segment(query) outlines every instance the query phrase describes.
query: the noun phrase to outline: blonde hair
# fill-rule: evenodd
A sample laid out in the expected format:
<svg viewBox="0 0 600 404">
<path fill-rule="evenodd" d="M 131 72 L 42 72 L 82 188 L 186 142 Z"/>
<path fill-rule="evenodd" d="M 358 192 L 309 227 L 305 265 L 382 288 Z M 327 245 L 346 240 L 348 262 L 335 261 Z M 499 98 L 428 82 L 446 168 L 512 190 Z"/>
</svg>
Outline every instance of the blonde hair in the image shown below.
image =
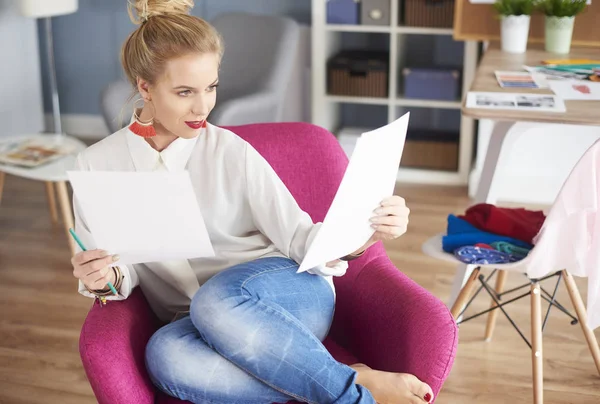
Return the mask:
<svg viewBox="0 0 600 404">
<path fill-rule="evenodd" d="M 134 24 L 141 25 L 131 33 L 124 43 L 121 52 L 121 62 L 128 79 L 135 88 L 139 77 L 153 84 L 164 71 L 166 62 L 173 58 L 196 52 L 201 53 L 215 53 L 222 57 L 223 49 L 222 39 L 214 27 L 204 20 L 188 14 L 194 5 L 193 0 L 128 0 L 128 10 L 130 18 Z"/>
</svg>

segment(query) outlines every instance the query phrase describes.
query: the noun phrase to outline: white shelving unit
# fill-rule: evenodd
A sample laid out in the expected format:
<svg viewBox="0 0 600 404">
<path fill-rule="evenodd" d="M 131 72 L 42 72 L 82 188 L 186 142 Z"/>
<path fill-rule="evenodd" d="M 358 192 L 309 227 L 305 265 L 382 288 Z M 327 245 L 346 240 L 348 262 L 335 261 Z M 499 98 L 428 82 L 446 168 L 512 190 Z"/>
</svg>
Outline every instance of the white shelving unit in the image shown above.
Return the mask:
<svg viewBox="0 0 600 404">
<path fill-rule="evenodd" d="M 388 107 L 388 123 L 399 118 L 398 107 L 411 108 L 432 108 L 461 110 L 461 101 L 428 100 L 404 98 L 398 94 L 398 80 L 400 69 L 404 67 L 402 49 L 407 35 L 452 35 L 453 30 L 449 28 L 428 28 L 399 26 L 398 20 L 400 0 L 391 0 L 391 26 L 343 25 L 326 24 L 326 0 L 312 0 L 312 122 L 333 132 L 340 128 L 340 104 L 379 105 Z M 344 32 L 389 35 L 389 86 L 387 98 L 335 96 L 327 94 L 327 61 L 341 49 L 341 37 Z M 461 116 L 459 143 L 458 170 L 453 172 L 399 167 L 398 181 L 451 185 L 467 185 L 472 162 L 474 127 L 472 119 Z M 477 62 L 477 43 L 472 41 L 466 41 L 464 47 L 462 81 L 462 94 L 467 91 L 473 79 Z"/>
</svg>

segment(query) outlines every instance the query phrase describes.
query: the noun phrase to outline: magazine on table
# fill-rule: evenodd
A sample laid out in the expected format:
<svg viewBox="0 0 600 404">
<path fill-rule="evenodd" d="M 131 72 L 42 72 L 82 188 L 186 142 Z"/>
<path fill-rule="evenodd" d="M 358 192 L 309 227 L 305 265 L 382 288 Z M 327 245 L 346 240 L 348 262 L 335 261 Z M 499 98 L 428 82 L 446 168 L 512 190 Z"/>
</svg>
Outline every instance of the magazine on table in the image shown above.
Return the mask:
<svg viewBox="0 0 600 404">
<path fill-rule="evenodd" d="M 74 149 L 73 146 L 51 139 L 44 139 L 37 138 L 33 139 L 26 139 L 14 141 L 0 142 L 0 164 L 7 164 L 33 168 L 46 164 L 72 153 Z"/>
<path fill-rule="evenodd" d="M 565 112 L 566 108 L 564 102 L 560 97 L 550 94 L 505 93 L 501 92 L 470 92 L 467 94 L 466 107 L 473 108 L 521 110 L 552 112 Z"/>
</svg>

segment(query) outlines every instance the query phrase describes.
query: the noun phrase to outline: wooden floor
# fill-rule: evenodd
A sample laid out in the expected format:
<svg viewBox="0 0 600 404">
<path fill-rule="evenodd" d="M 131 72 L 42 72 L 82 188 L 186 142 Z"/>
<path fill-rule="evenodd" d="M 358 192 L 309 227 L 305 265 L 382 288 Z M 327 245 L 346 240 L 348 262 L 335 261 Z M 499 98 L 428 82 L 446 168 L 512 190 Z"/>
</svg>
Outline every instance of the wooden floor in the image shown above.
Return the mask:
<svg viewBox="0 0 600 404">
<path fill-rule="evenodd" d="M 79 330 L 92 301 L 77 294 L 69 257 L 67 241 L 61 226 L 52 226 L 47 208 L 44 184 L 8 176 L 0 209 L 0 404 L 41 403 L 83 404 L 96 402 L 83 371 L 78 352 Z M 500 317 L 494 338 L 489 344 L 483 341 L 485 318 L 461 325 L 458 356 L 451 374 L 437 402 L 459 404 L 479 403 L 494 404 L 532 403 L 530 351 L 505 318 Z M 447 299 L 454 272 L 453 267 L 424 257 L 420 249 L 423 241 L 444 228 L 447 213 L 461 213 L 468 204 L 465 188 L 399 186 L 397 192 L 405 197 L 412 213 L 409 231 L 405 237 L 387 244 L 389 254 L 397 266 L 415 280 L 443 300 Z M 566 316 L 553 310 L 544 337 L 545 373 L 545 403 L 600 403 L 600 378 L 593 364 L 579 326 L 571 326 Z M 529 302 L 526 298 L 507 309 L 529 335 Z M 571 310 L 566 290 L 561 289 L 560 300 Z M 481 309 L 488 307 L 488 298 L 478 299 L 474 305 Z M 522 281 L 518 275 L 509 276 L 508 287 Z M 586 283 L 578 279 L 578 284 L 585 301 Z"/>
</svg>

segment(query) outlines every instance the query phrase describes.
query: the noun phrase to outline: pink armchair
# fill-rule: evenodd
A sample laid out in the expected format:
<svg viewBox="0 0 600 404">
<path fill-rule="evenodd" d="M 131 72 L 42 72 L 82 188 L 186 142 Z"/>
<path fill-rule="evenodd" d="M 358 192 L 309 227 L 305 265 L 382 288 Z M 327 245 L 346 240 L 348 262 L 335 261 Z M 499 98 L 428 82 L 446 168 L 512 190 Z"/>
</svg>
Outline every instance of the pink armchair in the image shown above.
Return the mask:
<svg viewBox="0 0 600 404">
<path fill-rule="evenodd" d="M 336 359 L 348 365 L 359 361 L 379 370 L 412 373 L 431 386 L 436 397 L 450 371 L 456 354 L 458 334 L 455 322 L 444 304 L 397 269 L 388 258 L 382 245 L 378 244 L 369 249 L 362 257 L 351 262 L 346 276 L 335 278 L 337 297 L 336 311 L 332 327 L 324 344 Z M 150 309 L 141 291 L 138 287 L 126 301 L 112 302 L 103 308 L 93 305 L 83 325 L 80 338 L 80 354 L 89 381 L 100 404 L 118 404 L 183 403 L 160 392 L 150 383 L 144 364 L 144 349 L 150 337 L 161 325 Z M 302 207 L 316 221 L 323 220 L 343 176 L 348 160 L 334 137 L 324 129 L 305 123 L 276 123 L 247 125 L 229 128 L 253 145 L 270 163 Z"/>
</svg>

